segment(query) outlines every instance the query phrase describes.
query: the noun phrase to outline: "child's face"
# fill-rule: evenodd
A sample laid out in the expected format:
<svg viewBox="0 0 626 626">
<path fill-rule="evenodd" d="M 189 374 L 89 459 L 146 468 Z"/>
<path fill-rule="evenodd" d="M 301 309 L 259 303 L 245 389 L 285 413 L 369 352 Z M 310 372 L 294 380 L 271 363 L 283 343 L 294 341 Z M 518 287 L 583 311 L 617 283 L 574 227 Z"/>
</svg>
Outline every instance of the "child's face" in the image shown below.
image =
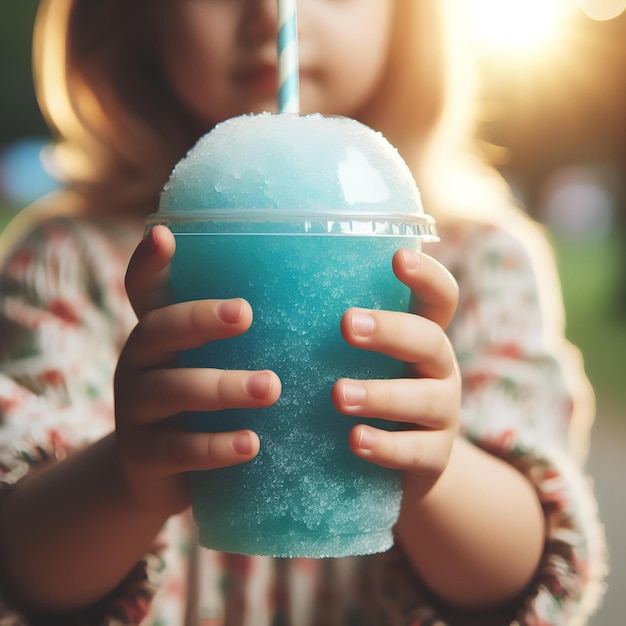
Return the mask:
<svg viewBox="0 0 626 626">
<path fill-rule="evenodd" d="M 277 90 L 276 67 L 277 0 L 172 0 L 160 4 L 158 30 L 166 73 L 176 94 L 185 106 L 203 122 L 210 126 L 229 117 L 248 112 L 275 111 Z M 393 7 L 393 0 L 298 0 L 298 13 L 300 54 L 300 91 L 302 112 L 318 112 L 329 114 L 356 116 L 378 87 L 385 67 L 389 45 Z"/>
</svg>

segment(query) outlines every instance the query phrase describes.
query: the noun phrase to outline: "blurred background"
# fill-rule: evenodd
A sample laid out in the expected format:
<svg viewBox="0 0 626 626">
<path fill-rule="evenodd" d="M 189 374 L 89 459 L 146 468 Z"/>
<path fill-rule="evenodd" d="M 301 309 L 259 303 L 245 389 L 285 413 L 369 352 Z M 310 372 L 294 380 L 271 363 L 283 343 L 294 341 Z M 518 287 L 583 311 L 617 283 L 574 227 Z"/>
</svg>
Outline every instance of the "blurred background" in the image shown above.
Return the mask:
<svg viewBox="0 0 626 626">
<path fill-rule="evenodd" d="M 480 63 L 482 98 L 481 139 L 486 142 L 485 148 L 532 215 L 547 226 L 557 255 L 568 321 L 567 336 L 582 349 L 588 374 L 596 391 L 598 411 L 593 432 L 588 470 L 594 481 L 601 514 L 607 529 L 611 563 L 607 595 L 599 612 L 591 621 L 591 626 L 622 626 L 626 621 L 626 489 L 622 481 L 626 475 L 626 263 L 626 12 L 625 0 L 468 0 L 474 7 L 476 40 Z"/>
<path fill-rule="evenodd" d="M 609 541 L 611 567 L 606 598 L 591 626 L 622 626 L 626 615 L 626 541 L 622 535 L 626 526 L 626 490 L 621 480 L 626 476 L 626 274 L 626 12 L 626 0 L 462 0 L 469 3 L 472 30 L 479 67 L 482 102 L 480 129 L 484 149 L 513 187 L 529 212 L 548 228 L 557 256 L 568 317 L 568 337 L 582 349 L 589 375 L 597 393 L 598 410 L 589 463 Z M 18 210 L 56 185 L 47 162 L 45 145 L 50 137 L 36 105 L 31 76 L 32 25 L 39 0 L 0 0 L 0 229 Z"/>
</svg>

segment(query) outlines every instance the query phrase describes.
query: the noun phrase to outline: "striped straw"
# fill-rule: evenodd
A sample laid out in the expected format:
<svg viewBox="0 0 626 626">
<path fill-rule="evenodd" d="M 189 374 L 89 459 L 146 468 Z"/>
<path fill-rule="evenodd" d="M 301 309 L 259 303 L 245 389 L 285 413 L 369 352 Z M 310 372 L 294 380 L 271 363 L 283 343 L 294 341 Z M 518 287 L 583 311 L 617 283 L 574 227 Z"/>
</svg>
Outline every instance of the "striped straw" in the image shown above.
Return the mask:
<svg viewBox="0 0 626 626">
<path fill-rule="evenodd" d="M 280 113 L 299 113 L 300 109 L 299 86 L 299 68 L 296 0 L 278 0 L 278 34 L 277 38 L 278 56 L 278 109 Z"/>
</svg>

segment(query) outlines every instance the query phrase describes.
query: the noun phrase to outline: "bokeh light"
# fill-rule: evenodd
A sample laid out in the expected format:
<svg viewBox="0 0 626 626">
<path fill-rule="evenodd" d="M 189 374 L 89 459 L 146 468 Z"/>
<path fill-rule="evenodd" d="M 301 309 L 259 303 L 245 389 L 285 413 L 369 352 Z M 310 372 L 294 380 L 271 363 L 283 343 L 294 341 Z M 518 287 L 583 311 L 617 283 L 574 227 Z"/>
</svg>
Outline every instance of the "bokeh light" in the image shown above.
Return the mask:
<svg viewBox="0 0 626 626">
<path fill-rule="evenodd" d="M 49 155 L 49 146 L 47 140 L 38 138 L 27 138 L 13 143 L 3 149 L 0 153 L 0 197 L 19 205 L 26 205 L 59 187 L 59 181 L 55 179 L 51 172 L 53 168 Z"/>
<path fill-rule="evenodd" d="M 479 45 L 488 48 L 498 48 L 511 51 L 527 53 L 553 44 L 558 35 L 563 23 L 563 16 L 576 5 L 570 0 L 470 0 L 470 16 Z"/>
<path fill-rule="evenodd" d="M 601 21 L 613 19 L 622 14 L 626 8 L 626 0 L 579 0 L 581 8 L 586 15 L 592 19 Z"/>
</svg>

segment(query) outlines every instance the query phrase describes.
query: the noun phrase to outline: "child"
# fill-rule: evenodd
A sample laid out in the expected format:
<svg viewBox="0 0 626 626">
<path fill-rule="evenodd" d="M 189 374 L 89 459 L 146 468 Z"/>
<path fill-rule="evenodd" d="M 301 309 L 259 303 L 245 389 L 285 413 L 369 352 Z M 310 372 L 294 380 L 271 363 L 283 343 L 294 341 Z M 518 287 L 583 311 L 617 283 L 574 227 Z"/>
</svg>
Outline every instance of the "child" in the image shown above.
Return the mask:
<svg viewBox="0 0 626 626">
<path fill-rule="evenodd" d="M 11 624 L 403 624 L 583 624 L 597 603 L 603 570 L 602 533 L 581 467 L 590 421 L 590 393 L 575 353 L 565 343 L 555 271 L 542 236 L 463 150 L 468 81 L 456 53 L 460 3 L 413 0 L 299 0 L 302 110 L 355 117 L 386 135 L 412 167 L 430 213 L 436 216 L 442 241 L 420 255 L 403 249 L 393 257 L 393 272 L 415 292 L 414 314 L 347 310 L 341 329 L 346 341 L 360 348 L 380 350 L 408 363 L 405 381 L 338 381 L 331 392 L 339 412 L 402 421 L 408 428 L 394 434 L 359 425 L 350 435 L 352 452 L 372 462 L 404 470 L 404 498 L 393 549 L 383 554 L 334 560 L 288 560 L 219 554 L 195 547 L 184 472 L 248 462 L 259 451 L 258 437 L 249 431 L 208 435 L 178 431 L 170 418 L 188 409 L 271 405 L 280 396 L 280 381 L 274 372 L 199 372 L 181 379 L 172 363 L 177 350 L 246 332 L 253 313 L 245 300 L 207 301 L 168 306 L 167 267 L 175 246 L 170 232 L 158 227 L 133 250 L 171 168 L 200 135 L 228 116 L 276 108 L 276 0 L 181 0 L 170 2 L 43 0 L 35 34 L 36 74 L 42 107 L 58 137 L 57 158 L 68 188 L 27 211 L 5 234 L 0 313 L 1 490 L 0 495 L 0 622 Z"/>
</svg>

